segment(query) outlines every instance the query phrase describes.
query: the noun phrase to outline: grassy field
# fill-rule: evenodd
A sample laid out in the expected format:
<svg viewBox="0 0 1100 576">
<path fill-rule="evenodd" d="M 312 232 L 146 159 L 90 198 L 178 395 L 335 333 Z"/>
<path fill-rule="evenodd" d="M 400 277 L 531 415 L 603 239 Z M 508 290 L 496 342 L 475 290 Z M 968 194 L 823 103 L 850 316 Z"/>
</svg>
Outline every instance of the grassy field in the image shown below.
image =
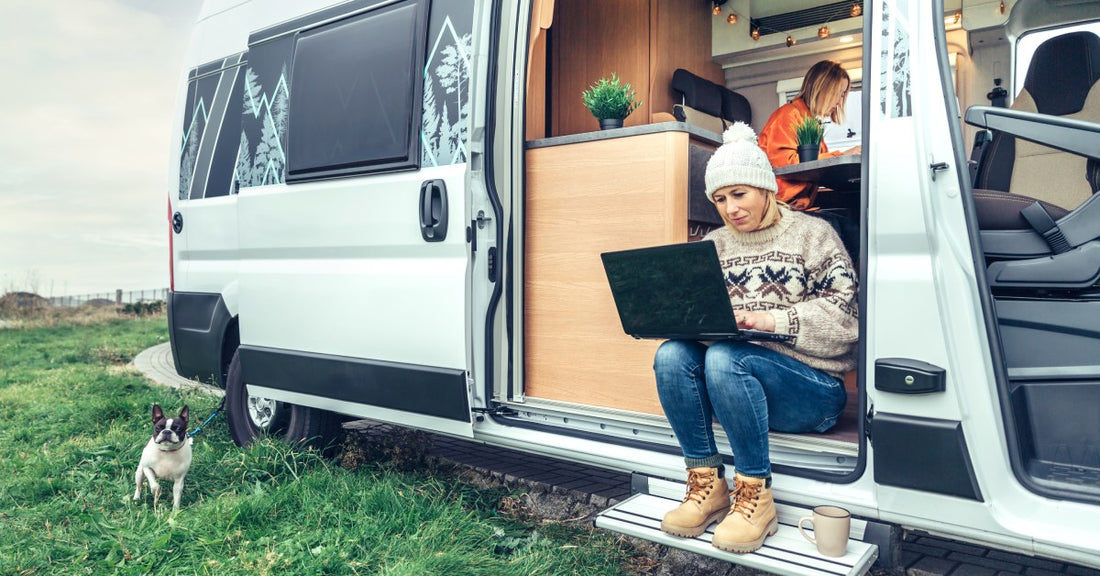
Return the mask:
<svg viewBox="0 0 1100 576">
<path fill-rule="evenodd" d="M 556 523 L 542 523 L 506 512 L 515 501 L 505 490 L 476 490 L 448 471 L 408 472 L 383 457 L 346 468 L 339 463 L 268 440 L 242 450 L 231 443 L 223 419 L 214 420 L 195 441 L 194 460 L 178 514 L 171 514 L 169 489 L 156 512 L 150 497 L 132 502 L 134 468 L 151 429 L 148 411 L 157 402 L 173 415 L 184 402 L 190 405 L 194 427 L 217 406 L 216 398 L 157 387 L 127 365 L 138 352 L 167 338 L 165 317 L 121 318 L 110 309 L 19 321 L 0 334 L 0 574 L 491 574 L 617 574 L 629 572 L 632 560 L 629 550 L 610 536 Z"/>
</svg>

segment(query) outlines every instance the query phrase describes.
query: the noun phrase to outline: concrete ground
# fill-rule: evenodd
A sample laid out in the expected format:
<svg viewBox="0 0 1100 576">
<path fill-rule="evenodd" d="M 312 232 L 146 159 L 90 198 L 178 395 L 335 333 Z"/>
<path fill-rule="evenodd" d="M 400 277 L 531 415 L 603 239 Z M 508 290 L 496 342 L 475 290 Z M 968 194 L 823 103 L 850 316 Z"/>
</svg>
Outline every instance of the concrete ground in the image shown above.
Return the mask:
<svg viewBox="0 0 1100 576">
<path fill-rule="evenodd" d="M 463 468 L 469 480 L 486 485 L 505 485 L 523 492 L 526 506 L 540 517 L 573 522 L 591 522 L 593 514 L 630 496 L 630 474 L 593 467 L 440 435 L 428 434 L 428 456 Z M 917 576 L 1100 576 L 1099 570 L 972 545 L 908 531 L 902 535 L 897 566 L 875 568 L 871 572 L 878 576 L 896 575 Z M 736 565 L 635 539 L 630 539 L 651 561 L 649 575 L 696 574 L 743 576 L 758 573 Z M 134 359 L 134 366 L 155 382 L 177 388 L 203 390 L 221 397 L 224 393 L 218 388 L 180 377 L 175 371 L 169 343 L 146 349 Z M 365 435 L 388 434 L 394 429 L 390 425 L 367 421 L 358 421 L 345 426 L 352 432 Z"/>
</svg>

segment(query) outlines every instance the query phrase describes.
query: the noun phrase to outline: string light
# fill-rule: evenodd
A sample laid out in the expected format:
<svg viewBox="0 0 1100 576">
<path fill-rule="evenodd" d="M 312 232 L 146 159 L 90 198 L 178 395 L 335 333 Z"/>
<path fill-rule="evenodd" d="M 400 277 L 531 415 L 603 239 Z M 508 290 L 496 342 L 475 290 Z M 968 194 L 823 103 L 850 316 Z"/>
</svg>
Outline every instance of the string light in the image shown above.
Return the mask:
<svg viewBox="0 0 1100 576">
<path fill-rule="evenodd" d="M 798 42 L 790 35 L 789 34 L 786 38 L 786 47 L 790 47 L 796 44 Z"/>
<path fill-rule="evenodd" d="M 738 21 L 738 17 L 735 13 L 731 12 L 727 17 L 726 22 L 727 20 L 727 23 L 732 25 L 737 23 Z"/>
<path fill-rule="evenodd" d="M 817 32 L 817 36 L 822 39 L 826 39 L 830 36 L 831 32 L 827 25 L 823 25 L 825 26 L 820 27 Z"/>
<path fill-rule="evenodd" d="M 1004 15 L 1006 11 L 1006 7 L 1005 4 L 1003 0 L 999 3 L 999 10 L 1000 14 Z"/>
<path fill-rule="evenodd" d="M 753 27 L 751 31 L 751 38 L 755 41 L 759 41 L 761 35 L 758 27 Z"/>
<path fill-rule="evenodd" d="M 720 6 L 721 5 L 715 4 L 712 9 L 712 13 L 714 16 L 718 16 L 721 14 L 722 10 Z"/>
<path fill-rule="evenodd" d="M 850 17 L 859 17 L 862 13 L 862 8 L 861 4 L 857 3 L 853 3 L 850 10 Z"/>
</svg>

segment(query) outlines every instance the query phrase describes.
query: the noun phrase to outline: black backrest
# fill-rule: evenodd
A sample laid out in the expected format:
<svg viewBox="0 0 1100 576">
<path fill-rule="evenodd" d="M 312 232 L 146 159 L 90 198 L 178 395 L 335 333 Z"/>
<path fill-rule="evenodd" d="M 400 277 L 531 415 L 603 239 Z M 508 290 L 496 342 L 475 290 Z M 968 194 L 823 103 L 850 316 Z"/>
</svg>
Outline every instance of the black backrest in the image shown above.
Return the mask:
<svg viewBox="0 0 1100 576">
<path fill-rule="evenodd" d="M 728 123 L 739 121 L 751 124 L 751 108 L 747 99 L 725 87 L 698 76 L 684 69 L 678 69 L 674 72 L 671 84 L 672 89 L 680 94 L 683 99 L 683 104 L 692 108 L 723 119 Z"/>
<path fill-rule="evenodd" d="M 1100 77 L 1100 38 L 1094 32 L 1082 31 L 1059 36 L 1046 41 L 1036 49 L 1024 82 L 1024 88 L 1030 93 L 1036 104 L 1037 112 L 1060 116 L 1080 112 L 1091 88 Z"/>
</svg>

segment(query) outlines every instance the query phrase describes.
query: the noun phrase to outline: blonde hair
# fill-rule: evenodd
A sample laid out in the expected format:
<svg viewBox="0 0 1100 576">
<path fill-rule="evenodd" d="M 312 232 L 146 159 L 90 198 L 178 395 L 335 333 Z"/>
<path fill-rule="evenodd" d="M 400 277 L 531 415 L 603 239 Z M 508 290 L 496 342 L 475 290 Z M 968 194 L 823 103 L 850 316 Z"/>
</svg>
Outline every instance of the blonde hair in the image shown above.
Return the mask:
<svg viewBox="0 0 1100 576">
<path fill-rule="evenodd" d="M 802 99 L 809 109 L 811 116 L 821 116 L 825 112 L 822 108 L 825 100 L 829 95 L 838 91 L 841 86 L 847 84 L 850 90 L 851 84 L 849 74 L 835 61 L 823 60 L 813 65 L 807 72 L 804 78 L 799 92 L 796 97 Z M 830 113 L 830 119 L 836 124 L 844 123 L 847 94 L 847 89 L 842 96 L 839 105 Z"/>
<path fill-rule="evenodd" d="M 786 206 L 785 203 L 778 199 L 776 192 L 764 190 L 768 197 L 767 205 L 761 218 L 761 222 L 757 230 L 763 230 L 777 224 L 782 218 L 782 213 L 780 209 L 780 205 Z"/>
</svg>

